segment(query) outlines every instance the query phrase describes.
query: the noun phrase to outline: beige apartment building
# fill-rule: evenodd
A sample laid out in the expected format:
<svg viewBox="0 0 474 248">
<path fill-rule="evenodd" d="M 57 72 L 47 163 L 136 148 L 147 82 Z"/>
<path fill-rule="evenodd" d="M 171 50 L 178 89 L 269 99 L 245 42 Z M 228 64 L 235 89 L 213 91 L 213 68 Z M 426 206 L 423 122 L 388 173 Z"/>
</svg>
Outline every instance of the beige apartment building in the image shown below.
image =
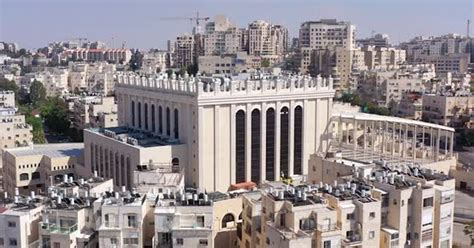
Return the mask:
<svg viewBox="0 0 474 248">
<path fill-rule="evenodd" d="M 70 53 L 73 59 L 78 60 L 93 62 L 104 61 L 117 64 L 127 64 L 130 60 L 132 56 L 131 50 L 127 49 L 110 49 L 112 48 L 99 49 L 79 48 L 77 49 L 69 50 L 68 53 Z"/>
<path fill-rule="evenodd" d="M 63 143 L 61 144 L 35 145 L 30 147 L 24 147 L 5 149 L 3 154 L 4 176 L 4 190 L 11 195 L 15 193 L 15 188 L 18 188 L 20 193 L 28 195 L 32 191 L 39 193 L 45 193 L 48 186 L 58 181 L 62 181 L 65 176 L 72 177 L 84 174 L 83 163 L 82 159 L 83 155 L 83 143 Z"/>
<path fill-rule="evenodd" d="M 0 108 L 0 149 L 4 149 L 25 146 L 32 144 L 32 127 L 25 122 L 25 116 L 16 113 L 16 110 L 13 106 L 8 108 Z"/>
<path fill-rule="evenodd" d="M 427 121 L 456 128 L 474 128 L 474 96 L 470 95 L 462 95 L 458 96 L 454 95 L 441 95 L 427 94 L 423 96 L 423 103 L 422 118 Z"/>
<path fill-rule="evenodd" d="M 94 96 L 81 96 L 75 100 L 72 106 L 72 115 L 73 123 L 74 127 L 78 130 L 82 130 L 86 128 L 101 128 L 114 127 L 118 125 L 117 108 L 114 97 Z"/>
<path fill-rule="evenodd" d="M 194 36 L 190 34 L 182 34 L 184 35 L 177 36 L 175 41 L 173 42 L 174 60 L 174 66 L 177 68 L 181 68 L 189 66 L 196 62 L 195 60 L 196 58 L 196 54 L 195 47 L 196 45 Z"/>
<path fill-rule="evenodd" d="M 98 170 L 100 175 L 108 178 L 112 177 L 121 185 L 132 185 L 131 178 L 127 180 L 126 175 L 130 175 L 136 165 L 145 165 L 150 162 L 170 164 L 176 163 L 185 170 L 185 184 L 214 191 L 227 191 L 231 184 L 251 181 L 278 180 L 281 175 L 288 176 L 306 174 L 308 157 L 311 153 L 327 147 L 327 139 L 320 136 L 326 128 L 330 116 L 333 96 L 332 79 L 315 78 L 283 75 L 277 76 L 248 74 L 246 78 L 190 77 L 186 75 L 178 81 L 175 77 L 168 78 L 163 74 L 148 78 L 141 78 L 132 74 L 120 74 L 116 88 L 120 127 L 100 130 L 86 130 L 84 137 L 86 150 L 85 155 L 86 166 L 91 171 Z M 114 174 L 109 173 L 109 167 L 114 164 L 125 177 L 120 179 Z"/>
<path fill-rule="evenodd" d="M 155 232 L 153 247 L 238 247 L 237 236 L 237 222 L 239 221 L 242 210 L 242 198 L 238 196 L 231 197 L 226 194 L 218 192 L 204 193 L 196 191 L 182 191 L 175 193 L 167 193 L 159 194 L 154 212 Z"/>
<path fill-rule="evenodd" d="M 255 70 L 261 68 L 261 57 L 248 55 L 244 52 L 239 52 L 234 55 L 222 56 L 200 56 L 198 59 L 199 69 L 200 73 L 207 75 L 218 74 L 237 74 L 243 72 L 247 72 Z"/>
<path fill-rule="evenodd" d="M 277 61 L 282 58 L 282 57 L 287 50 L 288 44 L 288 30 L 284 27 L 280 25 L 275 25 L 262 20 L 257 20 L 249 24 L 248 29 L 248 49 L 249 55 L 260 56 L 260 57 L 269 59 L 273 61 Z"/>
<path fill-rule="evenodd" d="M 364 187 L 373 198 L 378 199 L 381 203 L 381 208 L 375 212 L 375 217 L 380 220 L 380 247 L 398 247 L 407 245 L 411 247 L 452 247 L 452 228 L 454 205 L 454 180 L 443 173 L 406 163 L 391 162 L 383 160 L 379 163 L 370 163 L 349 159 L 343 154 L 338 156 L 324 158 L 315 155 L 310 163 L 313 168 L 308 176 L 313 183 L 328 184 L 332 182 L 339 185 L 344 184 L 349 180 L 365 181 L 368 186 Z M 332 172 L 328 172 L 330 166 Z"/>
</svg>

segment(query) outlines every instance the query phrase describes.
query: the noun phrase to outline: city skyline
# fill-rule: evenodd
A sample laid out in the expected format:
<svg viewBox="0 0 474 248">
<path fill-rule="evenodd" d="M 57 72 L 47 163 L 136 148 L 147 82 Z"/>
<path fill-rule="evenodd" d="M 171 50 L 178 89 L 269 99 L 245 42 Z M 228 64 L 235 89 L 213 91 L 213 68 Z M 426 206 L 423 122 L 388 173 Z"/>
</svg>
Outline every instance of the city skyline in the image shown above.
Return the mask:
<svg viewBox="0 0 474 248">
<path fill-rule="evenodd" d="M 297 37 L 300 24 L 305 21 L 326 18 L 336 18 L 342 21 L 348 21 L 356 26 L 356 38 L 369 37 L 373 32 L 389 34 L 392 44 L 408 40 L 416 36 L 433 36 L 451 33 L 466 34 L 466 20 L 472 19 L 473 7 L 472 1 L 467 0 L 445 1 L 438 0 L 396 1 L 388 0 L 383 2 L 370 0 L 358 1 L 336 1 L 329 3 L 322 1 L 310 1 L 300 0 L 291 2 L 262 0 L 256 1 L 228 1 L 224 3 L 213 0 L 207 0 L 196 2 L 184 0 L 174 1 L 140 1 L 137 5 L 136 1 L 63 1 L 51 0 L 39 2 L 28 0 L 13 1 L 0 0 L 0 40 L 18 43 L 22 47 L 32 49 L 46 46 L 49 42 L 70 40 L 79 37 L 84 37 L 91 41 L 102 40 L 112 47 L 120 47 L 125 42 L 126 47 L 143 49 L 156 48 L 166 48 L 166 41 L 186 32 L 191 33 L 192 24 L 186 20 L 165 20 L 163 18 L 193 16 L 197 10 L 203 16 L 208 16 L 212 19 L 219 14 L 225 15 L 240 27 L 244 27 L 254 20 L 261 19 L 286 26 L 289 30 L 290 37 Z M 261 11 L 271 3 L 272 11 Z M 66 20 L 67 17 L 69 25 L 57 20 Z M 83 17 L 78 13 L 88 13 Z"/>
</svg>

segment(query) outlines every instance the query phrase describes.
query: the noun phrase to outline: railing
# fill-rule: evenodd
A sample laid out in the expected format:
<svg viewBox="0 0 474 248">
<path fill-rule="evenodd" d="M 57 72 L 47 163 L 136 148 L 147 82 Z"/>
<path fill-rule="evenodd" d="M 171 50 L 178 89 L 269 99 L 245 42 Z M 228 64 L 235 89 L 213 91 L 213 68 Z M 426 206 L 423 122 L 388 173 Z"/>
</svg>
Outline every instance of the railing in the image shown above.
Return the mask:
<svg viewBox="0 0 474 248">
<path fill-rule="evenodd" d="M 75 225 L 68 227 L 61 227 L 55 224 L 42 222 L 40 224 L 42 230 L 45 230 L 52 233 L 56 233 L 69 234 L 78 230 L 77 225 L 76 223 Z"/>
<path fill-rule="evenodd" d="M 339 228 L 337 224 L 338 223 L 333 223 L 331 224 L 323 224 L 325 225 L 319 224 L 317 226 L 317 230 L 323 232 L 327 232 L 332 231 L 340 229 Z"/>
</svg>

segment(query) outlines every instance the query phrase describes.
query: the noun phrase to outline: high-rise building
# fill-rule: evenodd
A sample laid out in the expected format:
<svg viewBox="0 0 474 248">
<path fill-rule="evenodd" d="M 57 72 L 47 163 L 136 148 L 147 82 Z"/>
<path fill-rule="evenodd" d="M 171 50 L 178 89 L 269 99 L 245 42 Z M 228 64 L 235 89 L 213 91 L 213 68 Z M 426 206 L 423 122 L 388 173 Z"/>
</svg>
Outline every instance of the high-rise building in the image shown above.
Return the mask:
<svg viewBox="0 0 474 248">
<path fill-rule="evenodd" d="M 189 66 L 195 63 L 196 59 L 195 46 L 195 37 L 192 35 L 188 34 L 184 34 L 179 36 L 178 36 L 174 42 L 174 62 L 175 67 L 180 68 Z"/>
<path fill-rule="evenodd" d="M 275 25 L 262 20 L 258 20 L 249 24 L 248 29 L 248 45 L 249 43 L 248 51 L 250 55 L 261 56 L 264 58 L 268 57 L 269 59 L 274 58 L 281 56 L 287 51 L 288 47 L 288 30 L 284 27 L 280 25 Z"/>
<path fill-rule="evenodd" d="M 345 49 L 350 50 L 355 47 L 355 26 L 350 24 L 349 22 L 339 22 L 335 19 L 322 19 L 319 21 L 310 21 L 302 23 L 300 27 L 299 34 L 299 48 L 324 49 L 330 46 L 339 46 Z"/>
</svg>

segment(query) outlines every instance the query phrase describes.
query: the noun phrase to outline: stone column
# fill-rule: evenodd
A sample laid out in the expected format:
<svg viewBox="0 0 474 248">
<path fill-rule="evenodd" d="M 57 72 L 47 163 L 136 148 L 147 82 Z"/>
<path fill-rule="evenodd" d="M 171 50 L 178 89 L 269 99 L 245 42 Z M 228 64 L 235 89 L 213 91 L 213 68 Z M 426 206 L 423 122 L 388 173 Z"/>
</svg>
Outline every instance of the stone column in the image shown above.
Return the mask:
<svg viewBox="0 0 474 248">
<path fill-rule="evenodd" d="M 261 137 L 260 146 L 260 181 L 262 182 L 267 179 L 266 178 L 266 111 L 267 105 L 264 101 L 261 106 L 261 112 L 260 117 L 261 115 L 260 126 L 261 126 L 260 131 L 260 139 Z M 263 84 L 262 87 L 263 89 Z"/>
<path fill-rule="evenodd" d="M 435 157 L 437 162 L 439 160 L 439 156 L 440 142 L 440 137 L 441 129 L 439 128 L 437 129 L 436 144 L 436 155 Z"/>
<path fill-rule="evenodd" d="M 280 176 L 280 146 L 281 142 L 280 142 L 281 122 L 281 118 L 280 113 L 281 105 L 280 100 L 276 102 L 275 115 L 276 117 L 275 134 L 275 176 L 276 180 L 279 180 Z M 277 84 L 277 88 L 279 84 Z"/>
<path fill-rule="evenodd" d="M 417 127 L 415 124 L 413 130 L 412 136 L 413 134 L 412 140 L 413 144 L 412 146 L 412 150 L 413 162 L 417 161 L 416 160 L 416 153 L 417 147 L 416 149 L 417 133 Z"/>
<path fill-rule="evenodd" d="M 251 181 L 251 130 L 251 113 L 252 109 L 251 108 L 251 104 L 247 103 L 246 108 L 246 113 L 245 111 L 246 117 L 246 134 L 245 132 L 246 138 L 245 146 L 246 148 L 245 169 L 246 171 L 245 176 L 245 180 L 247 181 Z M 247 86 L 249 86 L 248 83 Z"/>
<path fill-rule="evenodd" d="M 230 126 L 230 132 L 231 130 L 230 137 L 231 158 L 230 165 L 230 184 L 235 184 L 236 180 L 236 132 L 236 127 L 235 123 L 236 119 L 235 118 L 236 111 L 236 107 L 233 103 L 231 106 L 230 117 L 231 121 Z"/>
<path fill-rule="evenodd" d="M 353 131 L 352 129 L 353 133 L 352 135 L 353 143 L 353 155 L 356 156 L 357 144 L 357 135 L 358 125 L 357 121 L 354 116 L 353 125 Z"/>
<path fill-rule="evenodd" d="M 214 109 L 214 161 L 214 184 L 213 182 L 214 187 L 214 191 L 216 191 L 220 185 L 219 180 L 225 175 L 221 175 L 219 170 L 220 166 L 219 159 L 221 150 L 220 147 L 220 130 L 219 126 L 220 120 L 220 106 L 215 104 Z"/>
</svg>

